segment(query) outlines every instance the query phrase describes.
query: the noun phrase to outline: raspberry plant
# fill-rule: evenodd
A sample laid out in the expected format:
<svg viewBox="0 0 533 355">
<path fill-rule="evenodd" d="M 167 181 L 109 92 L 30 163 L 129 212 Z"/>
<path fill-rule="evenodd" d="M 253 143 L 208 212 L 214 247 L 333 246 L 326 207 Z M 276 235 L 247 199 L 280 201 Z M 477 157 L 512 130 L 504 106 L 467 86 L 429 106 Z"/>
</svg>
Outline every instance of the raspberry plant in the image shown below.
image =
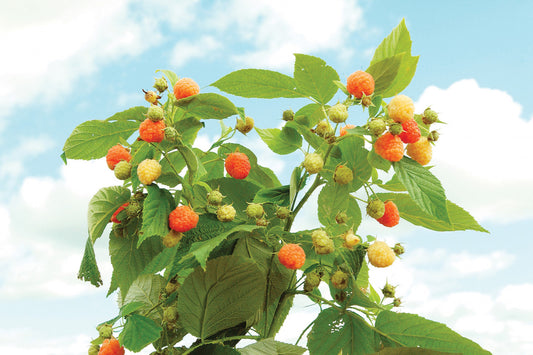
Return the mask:
<svg viewBox="0 0 533 355">
<path fill-rule="evenodd" d="M 388 131 L 404 120 L 415 119 L 422 137 L 428 137 L 432 123 L 439 123 L 437 113 L 414 115 L 411 98 L 398 95 L 412 80 L 419 57 L 411 55 L 410 34 L 402 21 L 377 48 L 368 68 L 349 79 L 350 87 L 364 87 L 363 93 L 353 96 L 333 68 L 315 56 L 296 54 L 294 77 L 270 70 L 244 69 L 233 72 L 210 84 L 221 91 L 246 98 L 297 98 L 311 101 L 296 111 L 280 111 L 281 129 L 253 127 L 272 151 L 283 156 L 295 152 L 301 157 L 288 182 L 282 183 L 270 168 L 262 166 L 252 150 L 229 141 L 251 119 L 222 94 L 201 92 L 193 79 L 180 79 L 171 71 L 163 69 L 154 86 L 160 93 L 146 92 L 147 107 L 133 107 L 103 120 L 86 121 L 77 126 L 64 145 L 62 159 L 97 159 L 105 157 L 109 149 L 118 145 L 123 155 L 112 161 L 129 160 L 132 174 L 115 186 L 101 188 L 89 202 L 88 222 L 89 234 L 78 277 L 98 287 L 103 284 L 96 262 L 93 245 L 110 225 L 109 249 L 113 271 L 107 295 L 116 294 L 119 308 L 117 316 L 98 325 L 113 328 L 110 337 L 134 353 L 152 344 L 156 354 L 301 354 L 307 350 L 310 354 L 435 353 L 487 353 L 480 346 L 439 323 L 415 315 L 392 310 L 401 300 L 386 301 L 369 282 L 369 262 L 365 256 L 370 245 L 372 265 L 389 266 L 404 247 L 396 245 L 394 250 L 360 227 L 362 219 L 384 218 L 383 206 L 395 206 L 392 229 L 399 219 L 434 231 L 484 230 L 466 211 L 446 198 L 444 187 L 432 172 L 404 154 L 404 143 Z M 302 324 L 302 335 L 308 330 L 306 347 L 274 340 L 296 297 L 307 297 L 322 308 L 312 325 Z M 314 191 L 319 191 L 317 216 L 322 228 L 294 231 L 293 223 Z M 220 137 L 206 152 L 193 146 L 199 130 L 217 120 L 222 128 Z M 197 339 L 187 348 L 181 341 L 188 333 Z M 90 346 L 93 352 L 105 339 L 99 335 Z M 373 149 L 383 136 L 396 140 Z M 244 347 L 235 347 L 242 338 L 256 341 Z M 387 98 L 396 97 L 392 118 Z M 387 182 L 381 179 L 387 171 L 395 173 Z M 185 220 L 175 214 L 182 209 L 188 212 Z M 237 128 L 228 127 L 227 121 L 241 122 Z M 250 206 L 261 206 L 262 211 L 250 211 Z M 358 123 L 354 116 L 366 117 Z M 142 166 L 148 160 L 151 168 Z"/>
</svg>

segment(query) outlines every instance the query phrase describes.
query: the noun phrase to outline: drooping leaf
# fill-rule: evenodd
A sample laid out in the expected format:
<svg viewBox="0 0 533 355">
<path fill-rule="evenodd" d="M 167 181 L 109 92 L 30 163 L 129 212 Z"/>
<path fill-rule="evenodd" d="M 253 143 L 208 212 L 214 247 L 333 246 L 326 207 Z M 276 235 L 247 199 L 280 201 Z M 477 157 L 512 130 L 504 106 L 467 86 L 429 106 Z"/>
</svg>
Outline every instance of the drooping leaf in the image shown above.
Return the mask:
<svg viewBox="0 0 533 355">
<path fill-rule="evenodd" d="M 316 99 L 320 104 L 327 104 L 334 96 L 338 89 L 334 82 L 339 80 L 339 77 L 337 73 L 332 67 L 327 65 L 325 61 L 317 57 L 303 54 L 295 54 L 294 78 L 296 83 L 297 89 L 304 94 Z"/>
<path fill-rule="evenodd" d="M 184 280 L 178 299 L 178 311 L 182 325 L 193 335 L 203 340 L 219 331 L 230 328 L 248 320 L 261 306 L 262 299 L 261 295 L 265 293 L 265 284 L 261 282 L 262 274 L 257 265 L 251 260 L 235 256 L 222 256 L 207 262 L 205 271 L 200 266 Z M 221 294 L 231 294 L 231 297 L 220 297 Z"/>
<path fill-rule="evenodd" d="M 213 93 L 201 93 L 176 101 L 177 106 L 188 114 L 201 119 L 223 119 L 238 114 L 237 108 L 235 106 L 229 99 L 221 95 Z"/>
<path fill-rule="evenodd" d="M 412 355 L 410 354 L 417 355 L 459 355 L 461 354 L 455 353 L 443 352 L 432 350 L 416 347 L 406 347 L 396 348 L 386 347 L 377 352 L 370 355 Z"/>
<path fill-rule="evenodd" d="M 133 314 L 128 316 L 123 330 L 120 334 L 119 339 L 120 343 L 126 348 L 134 352 L 138 352 L 151 343 L 159 339 L 161 332 L 163 328 L 157 324 L 151 319 L 138 314 Z"/>
<path fill-rule="evenodd" d="M 289 154 L 293 152 L 302 146 L 302 138 L 300 134 L 293 128 L 285 126 L 281 129 L 275 128 L 265 129 L 255 128 L 260 137 L 268 146 L 272 151 L 278 154 L 282 155 Z"/>
<path fill-rule="evenodd" d="M 259 69 L 241 69 L 228 74 L 210 85 L 223 91 L 233 95 L 250 98 L 277 98 L 284 97 L 289 98 L 306 97 L 296 90 L 296 84 L 294 79 L 288 76 L 275 71 Z"/>
<path fill-rule="evenodd" d="M 97 266 L 95 254 L 94 250 L 93 245 L 90 238 L 88 238 L 86 244 L 83 258 L 80 267 L 78 274 L 78 279 L 91 282 L 91 284 L 97 287 L 101 286 L 103 284 L 100 273 Z"/>
<path fill-rule="evenodd" d="M 89 236 L 93 244 L 102 234 L 107 224 L 110 223 L 110 218 L 117 209 L 129 200 L 131 193 L 129 189 L 121 186 L 114 186 L 112 187 L 106 187 L 99 190 L 92 198 L 89 203 L 88 212 L 88 220 Z"/>
<path fill-rule="evenodd" d="M 173 206 L 171 205 L 173 198 L 169 191 L 165 189 L 160 189 L 155 183 L 150 185 L 146 186 L 148 193 L 143 204 L 143 218 L 142 227 L 139 236 L 137 247 L 140 246 L 143 241 L 150 237 L 155 236 L 163 237 L 169 232 L 168 221 L 168 217 Z"/>
<path fill-rule="evenodd" d="M 404 313 L 399 313 L 388 311 L 381 311 L 377 317 L 375 327 L 387 335 L 381 337 L 384 345 L 394 347 L 400 346 L 417 347 L 433 350 L 458 353 L 463 354 L 491 354 L 483 349 L 476 343 L 459 335 L 444 324 L 429 320 L 414 314 Z"/>
<path fill-rule="evenodd" d="M 132 304 L 142 304 L 142 307 L 136 309 L 136 311 L 145 312 L 156 307 L 160 300 L 159 299 L 161 289 L 166 285 L 166 281 L 161 275 L 141 275 L 132 283 L 126 294 L 122 294 L 118 299 L 118 304 L 121 309 L 125 309 L 126 306 Z M 162 310 L 160 308 L 150 314 L 152 318 L 158 319 L 162 319 Z"/>
</svg>

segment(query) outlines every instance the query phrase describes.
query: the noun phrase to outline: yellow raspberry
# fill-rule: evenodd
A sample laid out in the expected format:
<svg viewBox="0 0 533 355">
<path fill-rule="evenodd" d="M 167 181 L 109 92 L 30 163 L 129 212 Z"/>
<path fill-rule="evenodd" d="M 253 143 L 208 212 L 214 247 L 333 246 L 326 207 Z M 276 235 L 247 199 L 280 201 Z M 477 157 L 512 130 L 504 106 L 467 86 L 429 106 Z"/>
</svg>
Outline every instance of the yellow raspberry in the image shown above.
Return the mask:
<svg viewBox="0 0 533 355">
<path fill-rule="evenodd" d="M 422 165 L 426 165 L 431 161 L 432 155 L 432 147 L 430 143 L 426 137 L 421 137 L 417 142 L 408 144 L 407 147 L 407 154 L 413 159 Z"/>
<path fill-rule="evenodd" d="M 149 185 L 155 181 L 161 174 L 162 168 L 158 161 L 151 159 L 146 159 L 140 163 L 137 168 L 137 174 L 140 182 L 145 185 Z"/>
<path fill-rule="evenodd" d="M 414 119 L 414 112 L 415 108 L 412 99 L 405 95 L 397 95 L 391 100 L 387 107 L 389 116 L 396 122 L 403 123 L 408 120 Z"/>
<path fill-rule="evenodd" d="M 381 241 L 376 241 L 368 247 L 367 253 L 369 261 L 373 266 L 381 268 L 391 266 L 395 260 L 396 256 L 394 252 L 385 242 Z"/>
</svg>

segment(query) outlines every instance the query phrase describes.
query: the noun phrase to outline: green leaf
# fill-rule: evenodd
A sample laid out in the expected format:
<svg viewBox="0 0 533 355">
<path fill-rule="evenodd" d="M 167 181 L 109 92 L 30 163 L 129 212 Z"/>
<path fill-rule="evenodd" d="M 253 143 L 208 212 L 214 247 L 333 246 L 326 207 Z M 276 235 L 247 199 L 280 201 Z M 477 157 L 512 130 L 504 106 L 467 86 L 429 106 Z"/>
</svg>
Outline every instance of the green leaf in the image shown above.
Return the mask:
<svg viewBox="0 0 533 355">
<path fill-rule="evenodd" d="M 315 103 L 311 103 L 301 108 L 295 113 L 294 120 L 297 123 L 310 128 L 315 126 L 319 122 L 324 119 L 325 119 L 326 115 L 323 109 L 322 105 Z"/>
<path fill-rule="evenodd" d="M 326 144 L 325 140 L 322 138 L 318 136 L 310 130 L 310 128 L 304 125 L 298 123 L 294 121 L 290 121 L 286 123 L 286 127 L 288 127 L 296 129 L 312 147 L 316 150 L 318 150 L 321 145 Z"/>
<path fill-rule="evenodd" d="M 231 347 L 218 344 L 207 344 L 194 349 L 189 355 L 237 355 L 241 354 L 239 351 Z"/>
<path fill-rule="evenodd" d="M 369 117 L 372 118 L 377 116 L 380 111 L 382 102 L 382 96 L 380 95 L 373 95 L 372 98 L 372 102 L 374 106 L 371 106 L 368 108 L 369 112 Z"/>
<path fill-rule="evenodd" d="M 377 185 L 382 188 L 389 191 L 393 191 L 397 192 L 406 191 L 405 187 L 401 182 L 398 177 L 398 175 L 394 174 L 392 178 L 387 182 L 384 184 L 380 184 L 378 183 Z"/>
<path fill-rule="evenodd" d="M 159 339 L 161 332 L 163 328 L 155 323 L 152 319 L 137 314 L 133 314 L 126 318 L 126 322 L 124 328 L 119 337 L 120 343 L 126 348 L 134 352 L 138 352 L 151 343 Z"/>
<path fill-rule="evenodd" d="M 298 346 L 277 341 L 271 338 L 268 338 L 247 346 L 243 348 L 239 349 L 242 355 L 300 355 L 304 353 L 306 349 Z"/>
<path fill-rule="evenodd" d="M 388 336 L 382 336 L 382 340 L 386 346 L 390 346 L 397 347 L 398 345 L 412 347 L 419 347 L 432 350 L 451 352 L 463 354 L 491 354 L 483 349 L 477 344 L 470 340 L 461 336 L 443 324 L 423 318 L 417 315 L 406 313 L 397 313 L 389 311 L 383 311 L 377 316 L 375 327 Z"/>
<path fill-rule="evenodd" d="M 410 354 L 417 355 L 461 355 L 457 353 L 453 353 L 443 352 L 432 350 L 415 347 L 411 347 L 393 348 L 387 347 L 382 349 L 382 350 L 370 355 L 412 355 Z"/>
<path fill-rule="evenodd" d="M 410 196 L 406 194 L 386 193 L 379 193 L 378 196 L 383 200 L 392 200 L 397 206 L 399 210 L 401 218 L 406 220 L 415 225 L 421 226 L 428 229 L 438 231 L 450 231 L 473 230 L 488 233 L 469 213 L 449 200 L 446 201 L 450 223 L 439 220 L 432 216 L 422 211 L 420 207 L 412 200 Z"/>
<path fill-rule="evenodd" d="M 160 302 L 159 298 L 161 290 L 166 285 L 166 281 L 161 275 L 141 275 L 132 283 L 126 294 L 122 294 L 122 297 L 118 297 L 118 304 L 121 309 L 122 316 L 128 315 L 125 312 L 130 310 L 136 307 L 135 311 L 145 312 L 157 306 Z M 153 319 L 161 320 L 163 312 L 160 306 L 159 308 L 150 314 Z M 143 306 L 137 309 L 137 304 L 142 304 Z"/>
<path fill-rule="evenodd" d="M 387 172 L 389 171 L 391 166 L 391 162 L 378 155 L 375 151 L 373 147 L 372 149 L 368 154 L 367 159 L 371 166 L 377 169 L 383 170 L 383 171 Z"/>
<path fill-rule="evenodd" d="M 161 175 L 157 180 L 157 182 L 169 186 L 173 187 L 177 185 L 183 181 L 182 177 L 178 175 L 183 169 L 187 165 L 185 160 L 182 154 L 178 151 L 174 151 L 167 154 L 160 162 L 162 169 Z"/>
<path fill-rule="evenodd" d="M 228 99 L 221 95 L 213 93 L 203 93 L 195 95 L 177 101 L 176 105 L 189 114 L 200 119 L 223 119 L 238 114 L 238 111 L 234 104 Z"/>
<path fill-rule="evenodd" d="M 394 81 L 389 85 L 388 89 L 383 92 L 383 97 L 391 97 L 396 95 L 405 89 L 410 83 L 416 71 L 419 56 L 404 55 L 401 62 L 397 75 Z"/>
<path fill-rule="evenodd" d="M 326 104 L 333 98 L 338 89 L 334 82 L 339 80 L 339 77 L 337 73 L 332 67 L 327 65 L 325 61 L 317 57 L 301 54 L 295 54 L 295 58 L 294 77 L 298 91 L 303 93 L 316 99 L 319 103 Z"/>
<path fill-rule="evenodd" d="M 372 168 L 367 159 L 368 152 L 364 147 L 364 140 L 361 138 L 354 135 L 349 135 L 339 142 L 337 146 L 341 152 L 341 164 L 349 167 L 352 171 L 354 175 L 354 180 L 348 184 L 350 193 L 356 191 L 363 186 L 364 182 L 371 178 Z"/>
<path fill-rule="evenodd" d="M 405 24 L 405 19 L 402 19 L 399 25 L 393 29 L 391 33 L 385 38 L 377 48 L 371 61 L 371 65 L 372 64 L 386 58 L 391 57 L 397 54 L 406 52 L 404 53 L 411 54 L 411 45 L 412 43 L 409 32 Z"/>
<path fill-rule="evenodd" d="M 165 248 L 162 252 L 155 256 L 145 268 L 141 274 L 152 274 L 157 273 L 161 271 L 171 264 L 176 254 L 178 246 L 175 246 L 171 248 Z"/>
<path fill-rule="evenodd" d="M 260 137 L 268 146 L 272 151 L 278 154 L 282 155 L 289 154 L 293 152 L 302 146 L 302 138 L 300 134 L 293 128 L 287 127 L 286 126 L 281 129 L 276 128 L 266 129 L 255 128 Z"/>
<path fill-rule="evenodd" d="M 428 170 L 415 161 L 405 156 L 400 161 L 393 163 L 394 169 L 400 180 L 406 188 L 414 202 L 426 213 L 446 223 L 450 222 L 447 208 L 445 192 L 439 180 Z"/>
<path fill-rule="evenodd" d="M 200 266 L 186 278 L 180 290 L 178 301 L 178 311 L 182 325 L 193 335 L 203 340 L 219 331 L 230 328 L 244 322 L 254 315 L 261 305 L 262 300 L 261 296 L 265 291 L 265 284 L 261 282 L 262 274 L 257 265 L 251 260 L 233 256 L 223 256 L 218 258 L 208 261 L 205 272 Z M 224 294 L 232 297 L 219 297 Z"/>
<path fill-rule="evenodd" d="M 278 187 L 274 188 L 262 189 L 258 191 L 253 201 L 256 203 L 269 203 L 276 204 L 280 206 L 289 206 L 290 198 L 289 194 L 290 190 L 289 185 L 285 185 Z"/>
<path fill-rule="evenodd" d="M 77 126 L 66 141 L 63 149 L 66 159 L 81 159 L 85 160 L 98 159 L 106 156 L 108 150 L 122 139 L 127 140 L 139 127 L 138 117 L 142 118 L 147 109 L 144 107 L 135 107 L 118 113 L 104 121 L 102 120 L 93 120 L 87 121 Z"/>
<path fill-rule="evenodd" d="M 195 141 L 197 134 L 200 129 L 204 127 L 204 124 L 195 117 L 189 117 L 184 119 L 180 120 L 174 124 L 174 128 L 177 130 L 181 137 L 181 139 L 185 144 L 192 145 Z"/>
<path fill-rule="evenodd" d="M 101 286 L 103 284 L 100 273 L 97 266 L 93 244 L 90 238 L 88 238 L 86 244 L 83 258 L 80 267 L 78 274 L 78 279 L 91 282 L 91 284 L 97 287 Z"/>
<path fill-rule="evenodd" d="M 172 71 L 163 69 L 159 69 L 155 71 L 157 72 L 156 73 L 160 72 L 164 74 L 167 78 L 169 82 L 169 89 L 170 91 L 174 89 L 173 88 L 178 80 L 178 76 Z"/>
<path fill-rule="evenodd" d="M 349 190 L 348 185 L 339 185 L 334 183 L 324 186 L 318 195 L 318 216 L 320 223 L 326 226 L 337 226 L 337 223 L 335 219 L 336 215 L 341 212 L 346 212 L 348 218 L 345 225 L 352 227 L 354 231 L 356 231 L 362 220 L 361 212 L 359 206 L 353 197 L 349 195 Z"/>
<path fill-rule="evenodd" d="M 306 97 L 296 90 L 296 84 L 294 79 L 286 75 L 274 71 L 259 69 L 241 69 L 228 74 L 210 85 L 223 91 L 233 95 L 249 98 L 278 98 L 282 97 L 291 98 Z"/>
<path fill-rule="evenodd" d="M 375 95 L 380 95 L 383 97 L 387 97 L 392 96 L 395 94 L 387 96 L 385 95 L 395 80 L 398 74 L 405 53 L 401 53 L 391 57 L 385 58 L 370 65 L 366 70 L 366 72 L 372 75 L 374 79 L 375 83 L 375 87 L 374 92 Z"/>
<path fill-rule="evenodd" d="M 306 183 L 306 174 L 302 175 L 304 168 L 300 166 L 296 166 L 298 167 L 295 167 L 291 175 L 290 186 L 290 205 L 288 206 L 292 207 L 294 203 L 294 201 L 298 192 L 302 190 Z"/>
<path fill-rule="evenodd" d="M 92 198 L 89 203 L 88 212 L 88 226 L 90 239 L 93 244 L 101 236 L 111 217 L 116 210 L 126 202 L 129 200 L 131 193 L 129 189 L 119 186 L 101 188 Z"/>
<path fill-rule="evenodd" d="M 136 301 L 138 302 L 133 302 L 126 304 L 120 308 L 120 316 L 123 317 L 127 316 L 145 307 L 145 303 L 144 302 Z"/>
<path fill-rule="evenodd" d="M 327 308 L 321 312 L 315 321 L 312 329 L 308 336 L 308 346 L 310 354 L 337 354 L 342 350 L 343 353 L 354 355 L 371 353 L 379 350 L 379 340 L 376 334 L 370 327 L 360 316 L 347 310 L 343 315 L 333 308 Z"/>
<path fill-rule="evenodd" d="M 171 202 L 173 198 L 169 191 L 165 189 L 160 189 L 155 183 L 150 185 L 146 186 L 148 193 L 143 204 L 143 216 L 142 227 L 139 236 L 137 247 L 141 245 L 143 241 L 152 236 L 158 236 L 163 237 L 169 232 L 168 221 L 168 217 L 171 211 Z"/>
</svg>

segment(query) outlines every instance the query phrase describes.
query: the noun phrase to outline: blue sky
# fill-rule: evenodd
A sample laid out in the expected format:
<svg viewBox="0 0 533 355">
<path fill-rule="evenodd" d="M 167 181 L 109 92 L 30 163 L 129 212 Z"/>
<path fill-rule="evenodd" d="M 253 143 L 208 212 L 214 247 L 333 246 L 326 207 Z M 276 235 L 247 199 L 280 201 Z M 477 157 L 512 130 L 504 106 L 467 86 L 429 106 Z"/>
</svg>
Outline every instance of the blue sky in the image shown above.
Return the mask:
<svg viewBox="0 0 533 355">
<path fill-rule="evenodd" d="M 156 69 L 172 69 L 180 75 L 195 78 L 204 92 L 217 90 L 208 85 L 231 71 L 245 67 L 266 68 L 292 74 L 293 52 L 319 56 L 336 69 L 343 81 L 353 71 L 367 68 L 374 49 L 404 17 L 413 41 L 412 53 L 421 56 L 415 77 L 404 93 L 412 97 L 419 112 L 431 104 L 448 124 L 441 129 L 442 137 L 434 151 L 435 173 L 443 183 L 450 199 L 469 210 L 491 234 L 469 232 L 437 233 L 416 228 L 404 221 L 394 230 L 378 227 L 366 220 L 361 227 L 391 242 L 402 241 L 409 249 L 404 258 L 387 270 L 372 270 L 377 287 L 387 279 L 396 284 L 405 304 L 403 311 L 414 312 L 446 324 L 496 354 L 533 353 L 533 307 L 529 301 L 533 289 L 532 268 L 530 264 L 533 182 L 529 143 L 533 138 L 533 106 L 531 94 L 533 48 L 526 40 L 532 36 L 532 1 L 468 1 L 425 2 L 421 1 L 256 1 L 252 7 L 246 0 L 169 2 L 113 1 L 27 1 L 3 2 L 0 17 L 0 44 L 7 54 L 0 57 L 0 180 L 0 220 L 4 227 L 0 232 L 0 301 L 3 323 L 0 327 L 0 353 L 26 354 L 85 354 L 88 340 L 96 335 L 94 325 L 115 315 L 114 297 L 105 298 L 106 289 L 96 289 L 75 279 L 86 237 L 87 202 L 100 187 L 117 184 L 104 163 L 71 161 L 64 167 L 59 157 L 65 139 L 78 124 L 89 119 L 102 119 L 135 105 L 146 105 L 140 90 L 151 88 Z M 289 107 L 297 110 L 299 103 L 286 100 L 248 100 L 232 98 L 237 105 L 244 106 L 260 128 L 278 127 L 280 112 Z M 259 144 L 254 132 L 238 142 L 259 148 L 257 155 L 264 165 L 275 166 L 282 179 L 287 178 L 291 161 L 283 161 Z M 301 329 L 315 316 L 304 299 L 279 340 L 294 341 L 291 326 Z M 105 242 L 99 241 L 96 252 L 106 288 L 111 277 Z M 219 127 L 210 122 L 198 140 L 200 146 L 214 140 Z M 299 221 L 313 217 L 312 204 Z"/>
</svg>

